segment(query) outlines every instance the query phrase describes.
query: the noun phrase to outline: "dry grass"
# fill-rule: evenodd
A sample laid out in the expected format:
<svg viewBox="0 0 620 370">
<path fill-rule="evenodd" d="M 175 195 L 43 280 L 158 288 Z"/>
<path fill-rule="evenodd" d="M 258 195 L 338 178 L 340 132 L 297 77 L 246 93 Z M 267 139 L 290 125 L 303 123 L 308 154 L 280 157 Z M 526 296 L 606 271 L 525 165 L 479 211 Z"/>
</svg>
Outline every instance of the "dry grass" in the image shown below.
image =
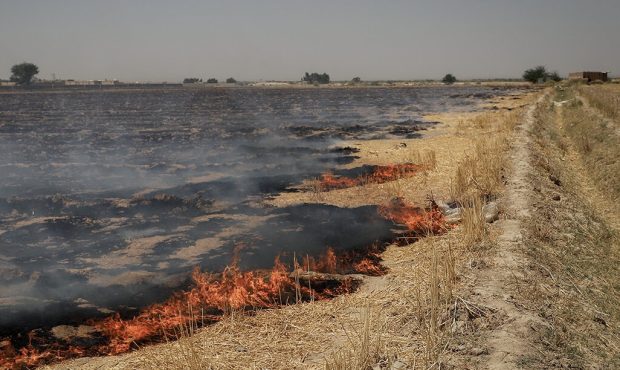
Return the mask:
<svg viewBox="0 0 620 370">
<path fill-rule="evenodd" d="M 310 190 L 310 193 L 315 203 L 320 203 L 324 200 L 325 196 L 324 195 L 325 191 L 324 190 L 320 179 L 319 178 L 316 178 L 309 180 L 307 185 Z"/>
<path fill-rule="evenodd" d="M 563 107 L 567 112 L 558 111 L 550 101 L 539 109 L 534 133 L 534 154 L 535 172 L 531 179 L 533 186 L 539 189 L 534 195 L 535 213 L 527 226 L 527 252 L 532 262 L 530 272 L 520 286 L 518 298 L 519 302 L 545 319 L 546 325 L 536 328 L 535 335 L 536 356 L 522 361 L 524 367 L 620 368 L 620 297 L 617 278 L 620 274 L 620 236 L 607 223 L 609 219 L 618 219 L 619 214 L 609 210 L 608 219 L 602 218 L 598 202 L 591 184 L 597 182 L 596 177 L 583 174 L 583 165 L 573 156 L 574 152 L 571 145 L 561 144 L 564 139 L 564 132 L 573 129 L 562 124 L 562 119 L 581 117 L 583 106 Z M 594 151 L 595 146 L 591 151 L 580 151 L 586 163 Z M 584 127 L 583 135 L 596 135 L 593 129 Z M 566 94 L 556 95 L 556 100 L 566 100 Z M 620 147 L 615 146 L 617 159 Z M 561 179 L 560 185 L 552 179 Z M 569 140 L 575 139 L 569 133 Z"/>
<path fill-rule="evenodd" d="M 473 195 L 469 198 L 461 201 L 462 211 L 462 222 L 461 222 L 465 245 L 471 247 L 483 240 L 487 235 L 485 216 L 483 211 L 484 201 L 479 195 Z"/>
<path fill-rule="evenodd" d="M 196 331 L 191 328 L 180 328 L 176 334 L 178 340 L 114 358 L 101 358 L 83 362 L 65 363 L 63 368 L 86 369 L 104 368 L 109 369 L 265 369 L 363 369 L 378 365 L 386 368 L 398 362 L 411 369 L 438 368 L 450 342 L 450 332 L 445 331 L 444 323 L 453 320 L 445 315 L 456 302 L 454 291 L 458 288 L 458 277 L 469 256 L 458 241 L 460 237 L 457 232 L 426 238 L 413 245 L 405 247 L 392 246 L 384 253 L 385 265 L 391 269 L 389 277 L 369 278 L 367 284 L 358 292 L 329 301 L 298 304 L 275 310 L 260 311 L 253 316 L 231 314 L 221 322 Z"/>
<path fill-rule="evenodd" d="M 499 113 L 494 116 L 486 113 L 470 119 L 471 123 L 463 125 L 469 127 L 474 126 L 479 128 L 475 139 L 474 150 L 470 153 L 459 163 L 452 180 L 451 195 L 457 201 L 470 199 L 477 196 L 488 199 L 498 196 L 503 186 L 505 155 L 509 147 L 509 136 L 517 125 L 522 114 L 522 110 L 516 110 L 506 113 Z"/>
<path fill-rule="evenodd" d="M 605 120 L 586 109 L 576 100 L 573 104 L 565 104 L 560 110 L 564 131 L 577 149 L 590 177 L 600 190 L 605 192 L 610 198 L 610 202 L 617 203 L 620 199 L 620 161 L 618 160 L 620 144 L 620 135 L 617 124 Z M 615 95 L 603 86 L 583 87 L 580 91 L 586 91 L 603 99 L 607 97 L 612 100 L 616 99 Z M 573 98 L 574 94 L 569 90 L 558 90 L 556 94 L 556 100 Z M 620 109 L 620 100 L 615 104 L 615 109 Z"/>
<path fill-rule="evenodd" d="M 427 175 L 431 171 L 435 170 L 437 167 L 437 156 L 435 150 L 429 149 L 415 149 L 410 152 L 409 161 L 408 159 L 407 163 L 413 163 L 422 166 L 422 175 Z"/>
<path fill-rule="evenodd" d="M 593 86 L 580 86 L 578 90 L 580 94 L 584 96 L 590 104 L 600 111 L 609 118 L 620 122 L 620 88 L 613 86 L 595 85 Z"/>
<path fill-rule="evenodd" d="M 325 363 L 325 370 L 346 370 L 365 369 L 370 368 L 379 363 L 387 365 L 388 359 L 381 358 L 386 351 L 382 339 L 386 326 L 384 318 L 377 314 L 375 307 L 374 311 L 368 304 L 360 315 L 359 324 L 348 328 L 343 328 L 346 335 L 346 343 L 336 351 L 327 356 Z"/>
<path fill-rule="evenodd" d="M 157 356 L 156 352 L 151 351 L 147 352 L 143 359 L 141 366 L 144 369 L 156 370 L 161 369 L 206 370 L 214 368 L 211 359 L 203 355 L 206 347 L 208 338 L 195 335 L 199 330 L 196 324 L 191 320 L 188 324 L 180 326 L 174 333 L 170 333 L 166 338 L 166 342 L 176 350 L 170 351 L 169 355 L 165 357 Z M 232 321 L 234 314 L 227 318 Z"/>
<path fill-rule="evenodd" d="M 510 108 L 510 111 L 496 112 L 486 112 L 477 114 L 459 119 L 456 125 L 456 134 L 464 136 L 477 135 L 486 133 L 505 132 L 511 132 L 519 123 L 522 108 Z"/>
</svg>

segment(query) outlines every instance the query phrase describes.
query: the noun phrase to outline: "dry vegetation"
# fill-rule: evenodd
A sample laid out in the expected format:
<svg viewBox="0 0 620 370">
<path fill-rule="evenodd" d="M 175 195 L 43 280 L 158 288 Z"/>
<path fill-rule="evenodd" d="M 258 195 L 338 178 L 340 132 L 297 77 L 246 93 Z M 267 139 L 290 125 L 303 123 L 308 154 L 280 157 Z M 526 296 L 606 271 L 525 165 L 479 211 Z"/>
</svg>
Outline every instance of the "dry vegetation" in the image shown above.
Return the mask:
<svg viewBox="0 0 620 370">
<path fill-rule="evenodd" d="M 616 120 L 620 120 L 620 85 L 595 85 L 593 86 L 581 86 L 577 91 L 585 97 L 589 103 L 609 118 Z"/>
<path fill-rule="evenodd" d="M 578 152 L 580 158 L 588 171 L 588 176 L 592 177 L 594 184 L 609 197 L 609 203 L 617 203 L 620 199 L 620 161 L 618 160 L 620 144 L 620 117 L 618 113 L 620 109 L 620 89 L 600 86 L 582 87 L 579 91 L 585 93 L 588 101 L 595 102 L 594 107 L 613 119 L 609 120 L 603 118 L 599 115 L 583 106 L 580 100 L 576 99 L 572 89 L 564 89 L 556 91 L 556 100 L 569 100 L 569 104 L 564 104 L 560 112 L 564 131 Z M 566 143 L 559 143 L 565 149 Z"/>
<path fill-rule="evenodd" d="M 365 277 L 365 283 L 358 292 L 327 301 L 298 304 L 275 310 L 263 310 L 249 316 L 231 312 L 223 321 L 197 331 L 191 327 L 178 328 L 177 340 L 118 357 L 77 360 L 60 366 L 84 369 L 106 368 L 111 369 L 143 368 L 152 369 L 281 369 L 304 368 L 345 369 L 389 368 L 396 369 L 444 369 L 453 351 L 478 357 L 483 351 L 464 338 L 493 323 L 494 310 L 474 303 L 465 295 L 464 285 L 475 272 L 497 233 L 485 223 L 482 208 L 485 203 L 501 196 L 505 175 L 505 161 L 513 129 L 521 121 L 522 109 L 506 112 L 454 115 L 442 117 L 446 125 L 428 138 L 408 141 L 404 147 L 398 142 L 388 140 L 359 144 L 362 160 L 355 165 L 417 162 L 427 167 L 424 173 L 383 184 L 368 184 L 350 189 L 322 191 L 316 182 L 310 182 L 306 192 L 282 196 L 271 201 L 276 205 L 316 201 L 346 206 L 366 204 L 382 204 L 396 196 L 421 205 L 430 196 L 444 200 L 456 200 L 463 208 L 463 226 L 441 235 L 429 235 L 412 244 L 390 245 L 383 255 L 384 264 L 390 271 L 385 277 Z"/>
<path fill-rule="evenodd" d="M 617 136 L 610 133 L 611 129 L 576 100 L 572 88 L 560 88 L 538 109 L 536 124 L 532 134 L 535 141 L 533 149 L 535 172 L 531 174 L 534 213 L 527 225 L 527 252 L 530 258 L 529 273 L 518 285 L 518 301 L 524 308 L 536 312 L 545 322 L 534 330 L 534 345 L 537 350 L 531 357 L 522 359 L 522 366 L 533 368 L 620 368 L 620 288 L 618 278 L 620 274 L 620 240 L 613 226 L 618 220 L 617 208 L 605 205 L 617 201 L 618 193 L 620 147 Z M 593 96 L 606 93 L 603 87 L 587 87 Z"/>
</svg>

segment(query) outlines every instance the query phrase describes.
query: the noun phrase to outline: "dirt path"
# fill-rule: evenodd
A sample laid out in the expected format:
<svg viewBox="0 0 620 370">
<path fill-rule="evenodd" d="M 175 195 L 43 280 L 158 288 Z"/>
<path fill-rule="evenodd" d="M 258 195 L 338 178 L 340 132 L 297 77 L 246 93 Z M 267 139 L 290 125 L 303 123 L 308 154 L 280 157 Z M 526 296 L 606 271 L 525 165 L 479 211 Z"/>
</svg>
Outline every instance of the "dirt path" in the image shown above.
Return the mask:
<svg viewBox="0 0 620 370">
<path fill-rule="evenodd" d="M 531 171 L 528 133 L 534 121 L 534 110 L 544 97 L 543 95 L 538 101 L 530 106 L 526 112 L 523 124 L 518 128 L 509 161 L 512 168 L 512 174 L 507 185 L 504 202 L 507 218 L 498 222 L 501 233 L 498 239 L 497 249 L 490 268 L 482 271 L 478 279 L 479 283 L 474 289 L 474 295 L 478 297 L 479 303 L 496 310 L 498 316 L 503 318 L 502 323 L 487 334 L 487 348 L 489 355 L 484 357 L 481 368 L 497 369 L 518 368 L 520 359 L 534 349 L 528 342 L 528 333 L 532 324 L 542 322 L 534 313 L 520 308 L 515 302 L 510 292 L 514 290 L 514 282 L 523 279 L 523 268 L 527 263 L 526 257 L 519 251 L 523 248 L 522 221 L 530 216 L 529 197 L 530 188 L 527 178 Z"/>
</svg>

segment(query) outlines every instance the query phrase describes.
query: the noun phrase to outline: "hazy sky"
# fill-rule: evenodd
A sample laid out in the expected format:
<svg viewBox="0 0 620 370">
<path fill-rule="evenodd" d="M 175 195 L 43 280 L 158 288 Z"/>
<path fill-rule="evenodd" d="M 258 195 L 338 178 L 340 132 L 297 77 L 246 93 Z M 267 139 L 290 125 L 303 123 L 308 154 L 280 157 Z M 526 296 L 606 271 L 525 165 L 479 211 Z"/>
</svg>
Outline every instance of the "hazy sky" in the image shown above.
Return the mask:
<svg viewBox="0 0 620 370">
<path fill-rule="evenodd" d="M 305 71 L 328 72 L 334 80 L 350 79 L 356 75 L 368 80 L 438 78 L 449 72 L 461 78 L 518 77 L 526 67 L 542 64 L 563 74 L 580 69 L 607 70 L 620 75 L 620 0 L 495 0 L 325 1 L 265 0 L 261 1 L 119 0 L 0 0 L 0 78 L 9 78 L 11 65 L 23 61 L 33 62 L 40 67 L 40 78 L 51 78 L 53 72 L 59 78 L 176 81 L 188 76 L 225 78 L 231 76 L 239 80 L 277 79 L 298 80 Z"/>
</svg>

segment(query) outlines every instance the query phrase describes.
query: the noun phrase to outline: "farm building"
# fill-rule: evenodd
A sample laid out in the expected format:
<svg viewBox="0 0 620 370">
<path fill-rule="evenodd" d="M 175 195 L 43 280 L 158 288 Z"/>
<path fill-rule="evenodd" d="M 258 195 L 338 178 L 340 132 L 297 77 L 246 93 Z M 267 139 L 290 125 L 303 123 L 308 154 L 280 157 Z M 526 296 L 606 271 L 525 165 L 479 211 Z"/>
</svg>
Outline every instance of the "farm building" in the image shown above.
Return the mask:
<svg viewBox="0 0 620 370">
<path fill-rule="evenodd" d="M 599 72 L 585 71 L 583 72 L 574 72 L 569 74 L 569 80 L 583 80 L 589 82 L 595 81 L 599 81 L 608 82 L 608 72 Z"/>
</svg>

